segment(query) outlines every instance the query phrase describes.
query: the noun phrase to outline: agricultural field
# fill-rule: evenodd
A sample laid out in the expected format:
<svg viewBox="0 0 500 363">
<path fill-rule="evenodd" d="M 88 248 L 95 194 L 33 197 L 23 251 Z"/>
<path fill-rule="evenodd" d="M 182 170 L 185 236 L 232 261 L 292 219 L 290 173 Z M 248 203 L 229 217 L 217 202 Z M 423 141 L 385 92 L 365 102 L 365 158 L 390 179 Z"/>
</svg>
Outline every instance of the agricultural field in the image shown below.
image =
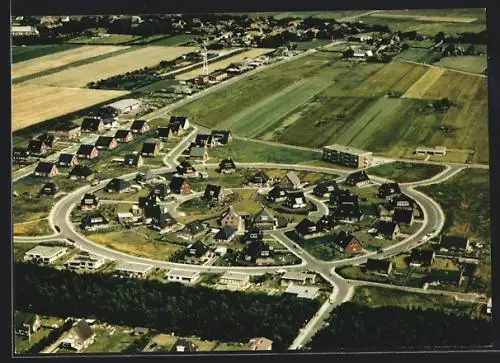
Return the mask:
<svg viewBox="0 0 500 363">
<path fill-rule="evenodd" d="M 435 65 L 446 68 L 454 69 L 467 72 L 482 74 L 487 67 L 487 58 L 484 54 L 483 56 L 467 56 L 445 57 L 433 64 Z"/>
<path fill-rule="evenodd" d="M 138 35 L 122 34 L 112 34 L 106 33 L 101 35 L 98 37 L 87 37 L 83 36 L 74 38 L 68 41 L 68 43 L 83 44 L 122 44 L 132 42 L 141 39 L 142 37 Z"/>
<path fill-rule="evenodd" d="M 193 47 L 161 47 L 145 46 L 126 53 L 73 68 L 67 69 L 59 72 L 34 79 L 26 82 L 31 84 L 51 86 L 84 87 L 90 82 L 111 77 L 112 76 L 125 73 L 142 68 L 156 65 L 162 61 L 172 60 L 182 55 L 198 49 Z"/>
<path fill-rule="evenodd" d="M 423 63 L 429 64 L 433 62 L 438 56 L 438 55 L 434 53 L 429 49 L 420 48 L 416 47 L 411 47 L 396 55 L 393 59 L 398 60 Z"/>
<path fill-rule="evenodd" d="M 474 22 L 478 19 L 474 17 L 454 16 L 450 16 L 422 15 L 414 13 L 409 14 L 395 13 L 387 12 L 379 12 L 371 14 L 370 16 L 379 18 L 400 19 L 414 19 L 420 21 L 440 22 L 463 23 L 470 23 Z"/>
<path fill-rule="evenodd" d="M 325 19 L 334 19 L 338 21 L 344 21 L 341 19 L 359 16 L 369 11 L 365 10 L 344 10 L 332 11 L 326 10 L 324 11 L 309 11 L 287 12 L 261 12 L 239 13 L 235 13 L 235 15 L 239 15 L 243 14 L 248 16 L 251 18 L 267 17 L 272 16 L 276 19 L 289 18 L 287 17 L 301 18 L 305 18 L 311 16 L 318 18 Z"/>
<path fill-rule="evenodd" d="M 11 47 L 12 53 L 12 63 L 24 62 L 32 59 L 66 51 L 78 48 L 81 45 L 73 44 L 51 44 L 47 45 L 37 45 L 15 46 Z"/>
<path fill-rule="evenodd" d="M 12 132 L 46 120 L 54 118 L 120 97 L 129 93 L 125 91 L 93 90 L 68 87 L 54 87 L 35 84 L 29 84 L 27 82 L 20 85 L 13 85 L 12 90 L 13 95 L 12 118 Z"/>
<path fill-rule="evenodd" d="M 434 84 L 438 81 L 440 77 L 444 74 L 445 70 L 441 68 L 435 67 L 429 67 L 424 74 L 414 82 L 411 86 L 402 96 L 402 98 L 409 98 L 422 99 L 426 92 L 431 89 Z"/>
<path fill-rule="evenodd" d="M 294 43 L 297 45 L 297 50 L 306 50 L 314 48 L 321 47 L 330 43 L 330 41 L 325 39 L 318 39 L 314 38 L 313 40 L 309 41 L 298 41 Z"/>
<path fill-rule="evenodd" d="M 183 44 L 194 40 L 197 36 L 194 34 L 177 34 L 179 35 L 168 36 L 166 37 L 164 36 L 161 38 L 150 42 L 149 45 L 156 46 L 179 46 Z"/>
<path fill-rule="evenodd" d="M 210 73 L 216 70 L 224 69 L 232 63 L 240 62 L 248 58 L 254 58 L 263 54 L 268 53 L 275 49 L 259 48 L 254 48 L 247 51 L 219 61 L 213 62 L 208 64 L 208 72 Z M 175 76 L 176 80 L 189 80 L 196 77 L 200 74 L 200 68 L 196 68 L 192 70 Z"/>
<path fill-rule="evenodd" d="M 473 18 L 478 22 L 486 22 L 486 11 L 482 8 L 455 8 L 457 9 L 448 8 L 446 9 L 416 9 L 394 10 L 384 10 L 384 13 L 393 15 L 396 14 L 404 14 L 408 16 L 416 16 L 439 17 L 450 17 L 460 22 L 460 19 L 465 18 L 469 20 Z"/>
<path fill-rule="evenodd" d="M 117 51 L 128 47 L 115 46 L 109 45 L 111 46 L 83 46 L 43 56 L 13 64 L 12 69 L 12 79 L 14 79 L 48 70 L 54 68 L 60 67 L 82 60 Z"/>
<path fill-rule="evenodd" d="M 373 167 L 367 170 L 368 174 L 371 174 L 392 180 L 399 183 L 405 183 L 418 181 L 428 179 L 443 171 L 445 167 L 441 165 L 418 163 L 410 163 L 398 161 L 381 165 Z"/>
</svg>

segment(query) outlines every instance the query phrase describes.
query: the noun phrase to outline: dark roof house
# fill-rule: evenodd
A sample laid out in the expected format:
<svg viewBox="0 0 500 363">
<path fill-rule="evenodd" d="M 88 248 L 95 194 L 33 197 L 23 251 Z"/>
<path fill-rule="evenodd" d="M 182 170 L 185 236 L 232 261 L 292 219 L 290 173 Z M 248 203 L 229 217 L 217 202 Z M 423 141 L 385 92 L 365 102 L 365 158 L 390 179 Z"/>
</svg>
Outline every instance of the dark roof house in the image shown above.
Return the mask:
<svg viewBox="0 0 500 363">
<path fill-rule="evenodd" d="M 261 171 L 260 171 L 253 175 L 254 176 L 249 177 L 247 183 L 250 185 L 263 185 L 267 183 L 270 179 L 268 175 L 265 172 Z"/>
<path fill-rule="evenodd" d="M 337 184 L 335 180 L 327 180 L 325 181 L 321 181 L 315 186 L 313 190 L 313 194 L 322 197 L 328 196 L 333 192 L 339 189 Z"/>
<path fill-rule="evenodd" d="M 469 247 L 469 241 L 467 237 L 460 236 L 446 235 L 442 235 L 440 239 L 440 243 L 439 246 L 441 249 L 452 250 L 459 250 L 464 251 L 468 249 Z"/>
<path fill-rule="evenodd" d="M 414 221 L 413 210 L 411 210 L 403 208 L 395 208 L 394 211 L 393 218 L 392 216 L 392 221 L 399 224 L 411 225 Z"/>
<path fill-rule="evenodd" d="M 131 186 L 130 182 L 127 181 L 123 179 L 118 178 L 114 178 L 106 185 L 105 190 L 107 192 L 116 192 L 120 193 L 125 191 Z"/>
<path fill-rule="evenodd" d="M 225 225 L 227 226 L 223 226 L 216 234 L 215 233 L 214 240 L 219 241 L 229 241 L 233 239 L 236 235 L 237 230 L 235 228 Z"/>
<path fill-rule="evenodd" d="M 387 198 L 402 194 L 398 183 L 390 182 L 392 183 L 385 183 L 381 185 L 380 186 L 378 190 L 378 196 L 381 198 Z"/>
<path fill-rule="evenodd" d="M 70 171 L 69 175 L 71 179 L 88 179 L 93 178 L 94 173 L 89 167 L 82 165 L 75 165 L 71 171 Z"/>
<path fill-rule="evenodd" d="M 366 265 L 366 271 L 374 273 L 388 276 L 391 273 L 393 266 L 392 262 L 390 260 L 376 259 L 368 258 Z"/>
<path fill-rule="evenodd" d="M 396 238 L 399 232 L 399 227 L 397 223 L 393 222 L 386 221 L 380 220 L 382 221 L 379 221 L 376 228 L 377 228 L 378 233 L 379 233 L 387 239 L 391 240 Z"/>
<path fill-rule="evenodd" d="M 73 166 L 77 164 L 78 164 L 78 159 L 75 154 L 61 153 L 59 156 L 57 164 L 61 167 L 66 167 Z"/>
<path fill-rule="evenodd" d="M 56 165 L 55 163 L 45 162 L 39 162 L 36 167 L 34 171 L 34 175 L 36 176 L 47 177 L 52 177 L 58 174 L 58 170 Z"/>
<path fill-rule="evenodd" d="M 235 171 L 237 169 L 233 160 L 229 158 L 225 158 L 227 159 L 223 159 L 219 164 L 219 168 L 221 173 L 231 173 Z"/>
<path fill-rule="evenodd" d="M 362 171 L 358 171 L 350 174 L 347 177 L 344 182 L 346 185 L 355 186 L 360 186 L 369 183 L 370 180 L 368 175 L 367 174 L 363 169 Z"/>
<path fill-rule="evenodd" d="M 209 202 L 214 201 L 218 201 L 223 198 L 222 197 L 222 187 L 219 185 L 211 184 L 207 184 L 205 190 L 203 198 L 204 199 Z"/>
<path fill-rule="evenodd" d="M 266 198 L 271 201 L 276 203 L 281 201 L 286 200 L 287 196 L 286 190 L 280 186 L 276 186 L 268 193 Z"/>
<path fill-rule="evenodd" d="M 224 145 L 229 143 L 232 139 L 232 135 L 230 131 L 228 130 L 212 130 L 212 133 L 211 133 L 214 139 L 219 143 Z"/>
<path fill-rule="evenodd" d="M 52 182 L 48 182 L 42 187 L 39 193 L 39 195 L 50 196 L 55 196 L 59 190 L 59 188 L 56 184 Z"/>
<path fill-rule="evenodd" d="M 295 226 L 295 231 L 298 236 L 303 239 L 311 238 L 317 236 L 321 235 L 321 231 L 318 227 L 314 222 L 307 218 L 305 218 Z"/>
<path fill-rule="evenodd" d="M 434 261 L 435 253 L 433 250 L 419 249 L 414 249 L 411 251 L 410 262 L 410 266 L 431 266 Z"/>
<path fill-rule="evenodd" d="M 135 120 L 132 124 L 130 128 L 130 130 L 134 133 L 143 133 L 149 130 L 150 129 L 149 124 L 147 121 L 143 120 Z"/>
</svg>

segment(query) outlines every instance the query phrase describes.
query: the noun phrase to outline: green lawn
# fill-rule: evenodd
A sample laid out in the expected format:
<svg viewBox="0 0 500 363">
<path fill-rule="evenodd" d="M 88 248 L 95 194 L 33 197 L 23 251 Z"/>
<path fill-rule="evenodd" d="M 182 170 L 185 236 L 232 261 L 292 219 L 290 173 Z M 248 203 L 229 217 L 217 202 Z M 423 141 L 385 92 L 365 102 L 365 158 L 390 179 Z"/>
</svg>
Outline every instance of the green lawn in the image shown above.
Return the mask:
<svg viewBox="0 0 500 363">
<path fill-rule="evenodd" d="M 303 240 L 299 239 L 296 235 L 294 231 L 290 231 L 285 233 L 286 236 L 298 244 L 303 248 L 309 253 L 320 260 L 329 261 L 346 258 L 347 256 L 337 250 L 333 246 L 333 240 L 336 234 L 331 234 L 320 237 Z"/>
<path fill-rule="evenodd" d="M 136 40 L 143 38 L 139 35 L 119 34 L 102 34 L 102 36 L 98 38 L 86 37 L 80 36 L 82 37 L 76 37 L 68 41 L 67 43 L 88 44 L 116 44 L 116 45 L 130 42 Z"/>
<path fill-rule="evenodd" d="M 94 328 L 94 332 L 96 333 L 95 342 L 88 347 L 85 351 L 85 353 L 118 353 L 122 351 L 134 341 L 139 338 L 129 333 L 125 333 L 125 330 L 130 330 L 130 327 L 114 326 L 105 328 L 103 327 L 98 327 Z M 111 335 L 112 328 L 115 332 Z"/>
<path fill-rule="evenodd" d="M 26 338 L 15 335 L 15 349 L 17 353 L 22 353 L 28 349 L 43 338 L 49 335 L 49 333 L 53 330 L 49 328 L 39 328 L 39 330 L 38 331 L 31 335 L 31 339 L 29 340 Z"/>
<path fill-rule="evenodd" d="M 402 162 L 400 161 L 395 161 L 395 162 L 384 164 L 367 169 L 368 174 L 373 174 L 385 178 L 390 179 L 396 182 L 401 183 L 413 182 L 428 179 L 441 172 L 446 168 L 441 165 Z"/>
<path fill-rule="evenodd" d="M 231 157 L 235 162 L 269 162 L 287 164 L 296 164 L 321 159 L 322 154 L 314 151 L 296 149 L 284 146 L 268 144 L 250 140 L 233 139 L 231 143 L 223 147 L 217 148 L 209 149 L 208 154 L 211 159 L 210 162 L 217 162 L 227 157 Z"/>
<path fill-rule="evenodd" d="M 34 45 L 18 46 L 12 47 L 12 63 L 16 63 L 43 56 L 59 52 L 76 48 L 80 46 L 76 44 L 49 44 L 47 45 Z"/>
<path fill-rule="evenodd" d="M 455 69 L 468 72 L 482 74 L 487 67 L 487 55 L 481 56 L 464 56 L 446 57 L 442 58 L 439 62 L 433 64 L 435 65 L 447 68 Z"/>
<path fill-rule="evenodd" d="M 180 35 L 175 35 L 166 37 L 150 42 L 149 45 L 156 46 L 177 46 L 182 45 L 182 44 L 193 40 L 198 36 L 194 34 L 178 34 Z"/>
<path fill-rule="evenodd" d="M 433 53 L 430 49 L 426 49 L 418 47 L 410 47 L 410 48 L 402 52 L 395 56 L 395 59 L 400 60 L 404 60 L 422 63 L 430 64 L 433 60 L 437 58 L 438 54 L 437 53 Z"/>
<path fill-rule="evenodd" d="M 461 235 L 467 234 L 470 237 L 483 239 L 489 242 L 490 236 L 490 197 L 489 174 L 488 170 L 478 169 L 465 169 L 451 178 L 442 183 L 416 188 L 431 197 L 441 205 L 446 216 L 444 228 L 444 233 L 455 233 Z"/>
<path fill-rule="evenodd" d="M 36 236 L 49 235 L 54 233 L 47 219 L 42 220 L 34 221 L 30 223 L 20 224 L 13 224 L 13 234 L 16 236 Z"/>
</svg>

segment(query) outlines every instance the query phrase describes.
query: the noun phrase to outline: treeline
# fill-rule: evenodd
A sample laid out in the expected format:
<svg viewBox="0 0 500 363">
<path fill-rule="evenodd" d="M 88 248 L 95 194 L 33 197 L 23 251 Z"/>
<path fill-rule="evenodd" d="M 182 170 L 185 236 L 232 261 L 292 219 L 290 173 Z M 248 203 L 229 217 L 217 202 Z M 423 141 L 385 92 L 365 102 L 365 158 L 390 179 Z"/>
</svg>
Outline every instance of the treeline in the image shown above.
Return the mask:
<svg viewBox="0 0 500 363">
<path fill-rule="evenodd" d="M 25 310 L 31 305 L 30 309 L 44 315 L 69 316 L 79 316 L 96 319 L 116 324 L 132 326 L 141 326 L 162 331 L 175 331 L 177 335 L 195 335 L 207 340 L 246 341 L 253 337 L 264 336 L 274 341 L 273 347 L 284 350 L 292 342 L 301 327 L 314 313 L 319 307 L 320 303 L 315 300 L 298 299 L 290 295 L 273 296 L 257 293 L 249 293 L 214 290 L 206 287 L 188 287 L 178 283 L 165 284 L 157 281 L 145 280 L 122 279 L 103 274 L 79 274 L 65 270 L 61 271 L 29 263 L 16 263 L 14 273 L 15 294 L 14 298 L 16 309 Z"/>
<path fill-rule="evenodd" d="M 376 349 L 424 347 L 479 346 L 491 345 L 493 340 L 492 331 L 492 323 L 486 320 L 478 319 L 473 319 L 463 316 L 447 314 L 436 310 L 408 309 L 397 307 L 372 308 L 348 302 L 336 308 L 329 320 L 330 325 L 317 333 L 311 341 L 310 346 L 313 351 L 329 351 L 337 349 Z"/>
<path fill-rule="evenodd" d="M 49 346 L 53 344 L 60 338 L 62 334 L 71 329 L 75 321 L 69 318 L 63 325 L 59 327 L 54 329 L 45 337 L 40 340 L 36 343 L 31 346 L 25 353 L 30 354 L 35 354 L 39 353 Z"/>
</svg>

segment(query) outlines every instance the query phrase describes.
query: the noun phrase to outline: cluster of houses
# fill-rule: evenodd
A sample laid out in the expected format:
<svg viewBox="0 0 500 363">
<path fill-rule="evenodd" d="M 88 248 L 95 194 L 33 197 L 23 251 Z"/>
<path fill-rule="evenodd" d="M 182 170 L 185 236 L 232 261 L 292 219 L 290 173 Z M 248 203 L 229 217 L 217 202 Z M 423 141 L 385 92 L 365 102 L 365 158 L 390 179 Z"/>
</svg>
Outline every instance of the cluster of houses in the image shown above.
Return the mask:
<svg viewBox="0 0 500 363">
<path fill-rule="evenodd" d="M 390 61 L 393 57 L 405 49 L 398 34 L 388 33 L 373 36 L 355 37 L 350 37 L 349 39 L 362 42 L 363 44 L 354 47 L 351 45 L 347 47 L 343 54 L 345 58 L 349 58 L 358 60 L 380 62 L 378 61 L 386 62 Z"/>
<path fill-rule="evenodd" d="M 212 130 L 211 133 L 201 133 L 197 134 L 195 140 L 191 142 L 187 150 L 187 154 L 190 160 L 202 163 L 204 163 L 209 159 L 208 153 L 208 149 L 229 144 L 232 140 L 232 135 L 230 130 Z"/>
</svg>

